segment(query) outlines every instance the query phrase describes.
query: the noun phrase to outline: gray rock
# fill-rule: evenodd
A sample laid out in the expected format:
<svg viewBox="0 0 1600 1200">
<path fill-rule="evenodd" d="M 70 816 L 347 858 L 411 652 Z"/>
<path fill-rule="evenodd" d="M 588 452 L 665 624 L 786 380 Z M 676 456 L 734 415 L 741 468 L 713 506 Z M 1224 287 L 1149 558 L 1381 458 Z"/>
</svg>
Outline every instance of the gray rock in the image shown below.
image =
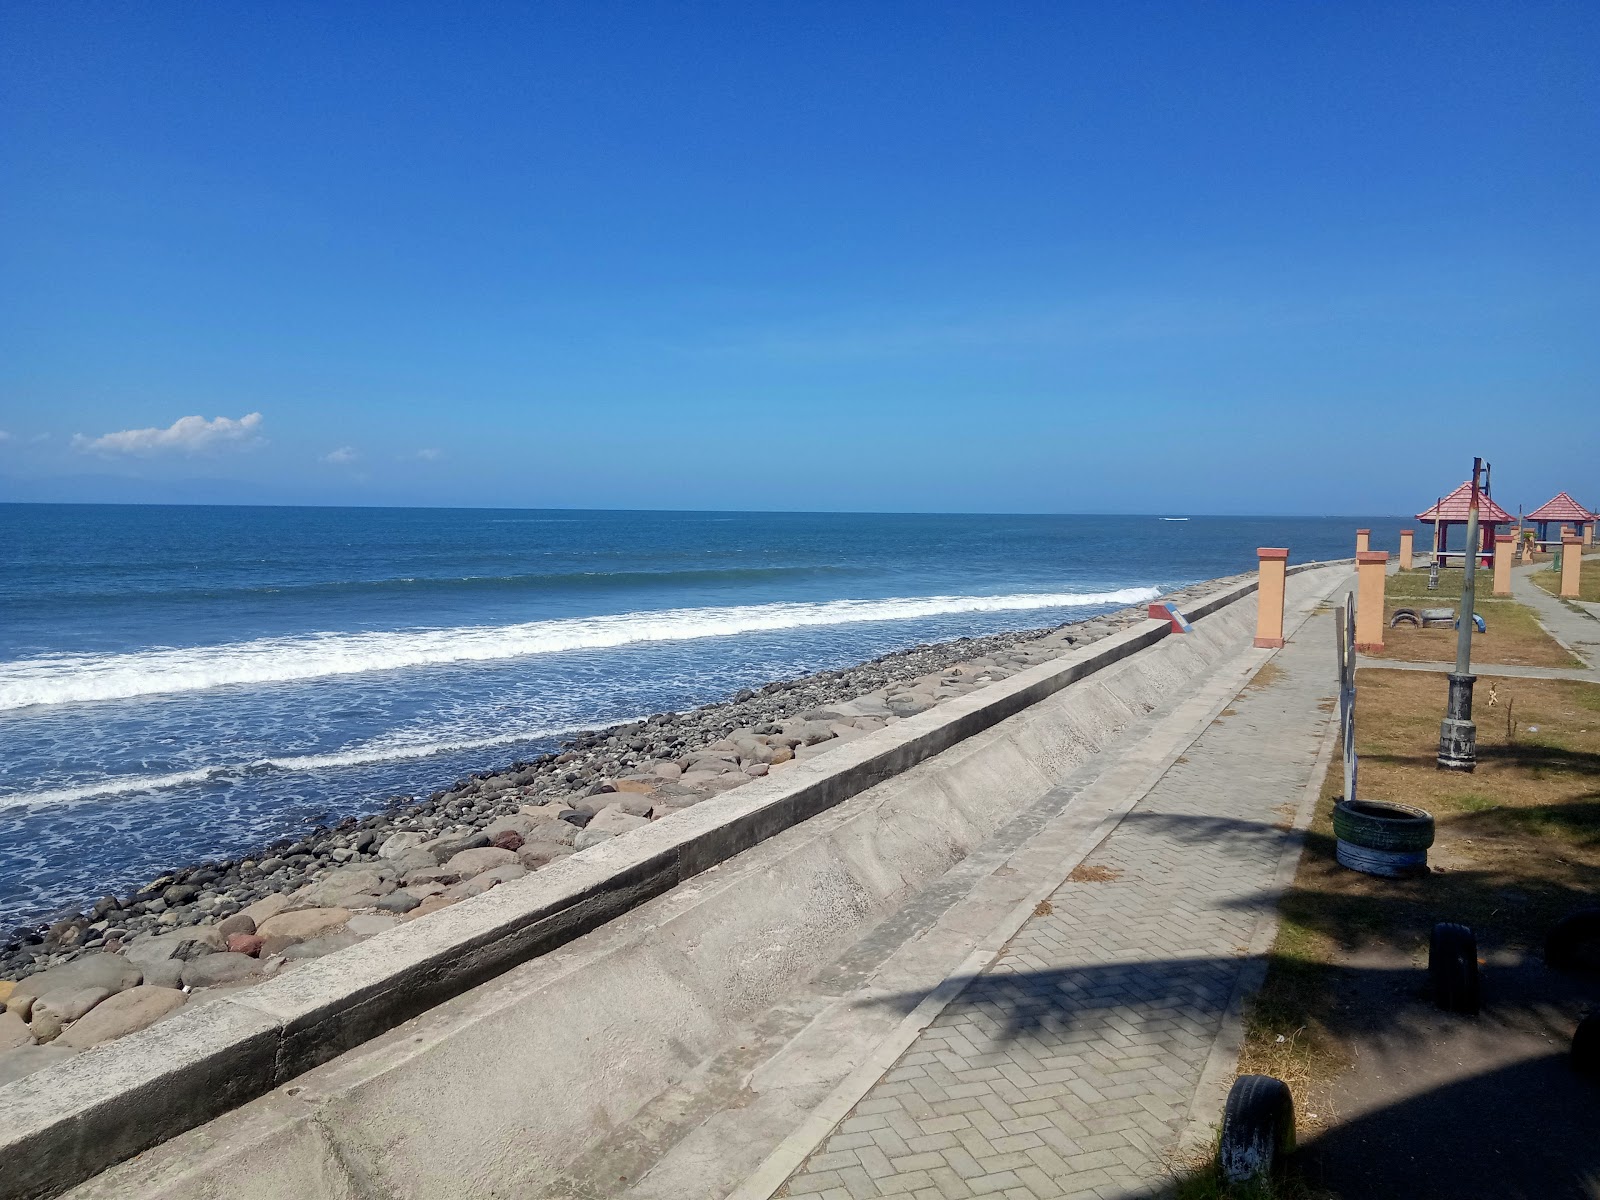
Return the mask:
<svg viewBox="0 0 1600 1200">
<path fill-rule="evenodd" d="M 17 1047 L 31 1044 L 33 1039 L 27 1021 L 16 1013 L 8 1011 L 0 1014 L 0 1052 L 8 1051 Z"/>
<path fill-rule="evenodd" d="M 281 952 L 286 960 L 295 961 L 317 958 L 360 943 L 364 939 L 351 932 L 342 931 L 309 939 L 287 947 Z"/>
<path fill-rule="evenodd" d="M 147 970 L 154 963 L 169 961 L 188 961 L 205 953 L 221 951 L 226 948 L 226 939 L 218 926 L 198 926 L 171 933 L 143 935 L 130 942 L 123 952 L 125 959 Z"/>
<path fill-rule="evenodd" d="M 112 995 L 109 989 L 92 987 L 74 990 L 58 990 L 47 993 L 36 1000 L 31 1013 L 30 1025 L 33 1038 L 41 1044 L 54 1040 L 68 1024 L 81 1018 L 98 1004 Z"/>
<path fill-rule="evenodd" d="M 518 862 L 515 852 L 495 847 L 486 846 L 461 851 L 451 857 L 445 864 L 446 869 L 457 873 L 458 878 L 470 877 L 491 869 Z"/>
<path fill-rule="evenodd" d="M 0 1054 L 0 1087 L 74 1056 L 78 1051 L 59 1040 L 49 1045 L 33 1045 L 20 1047 Z"/>
<path fill-rule="evenodd" d="M 186 963 L 182 971 L 182 983 L 189 987 L 205 987 L 257 977 L 261 974 L 261 964 L 257 959 L 247 955 L 228 952 L 222 952 L 209 955 Z"/>
<path fill-rule="evenodd" d="M 225 939 L 237 933 L 246 934 L 253 934 L 256 930 L 256 922 L 248 913 L 240 912 L 225 918 L 217 923 L 216 929 Z"/>
<path fill-rule="evenodd" d="M 113 954 L 93 953 L 28 977 L 17 984 L 7 1002 L 8 1011 L 20 1008 L 20 999 L 35 998 L 59 991 L 75 991 L 87 988 L 102 988 L 113 994 L 137 985 L 141 980 L 141 972 L 136 963 Z"/>
<path fill-rule="evenodd" d="M 575 843 L 575 849 L 580 851 L 612 839 L 617 836 L 617 832 L 603 829 L 590 829 L 586 828 L 579 833 Z"/>
<path fill-rule="evenodd" d="M 425 844 L 423 848 L 431 853 L 436 863 L 443 864 L 461 852 L 489 846 L 490 839 L 485 833 L 479 831 L 471 834 L 440 838 Z"/>
<path fill-rule="evenodd" d="M 290 898 L 288 910 L 315 908 L 348 907 L 355 897 L 370 895 L 375 896 L 394 889 L 391 870 L 360 865 L 340 869 L 298 890 Z"/>
<path fill-rule="evenodd" d="M 397 917 L 381 913 L 354 915 L 345 925 L 346 931 L 359 937 L 369 937 L 399 925 Z"/>
<path fill-rule="evenodd" d="M 148 984 L 129 989 L 103 1002 L 65 1031 L 58 1040 L 58 1044 L 76 1049 L 84 1049 L 142 1029 L 184 1005 L 186 998 L 183 992 L 172 988 L 152 986 Z"/>
<path fill-rule="evenodd" d="M 385 912 L 392 913 L 406 913 L 417 907 L 422 901 L 407 890 L 402 889 L 381 898 L 377 901 L 375 907 Z"/>
<path fill-rule="evenodd" d="M 424 834 L 414 831 L 400 831 L 390 835 L 380 846 L 377 853 L 382 860 L 399 860 L 422 845 L 427 839 Z"/>
<path fill-rule="evenodd" d="M 464 899 L 481 894 L 499 884 L 520 878 L 528 874 L 528 868 L 518 862 L 513 862 L 477 874 L 448 889 L 443 894 L 448 899 Z"/>
</svg>

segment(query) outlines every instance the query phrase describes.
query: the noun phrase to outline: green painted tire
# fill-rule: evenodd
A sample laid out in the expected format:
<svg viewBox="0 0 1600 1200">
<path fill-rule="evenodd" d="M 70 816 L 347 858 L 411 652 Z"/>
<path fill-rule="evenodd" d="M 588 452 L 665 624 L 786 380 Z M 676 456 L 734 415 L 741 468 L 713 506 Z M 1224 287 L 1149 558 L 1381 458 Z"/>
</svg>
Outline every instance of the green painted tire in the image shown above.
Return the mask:
<svg viewBox="0 0 1600 1200">
<path fill-rule="evenodd" d="M 1407 852 L 1424 851 L 1435 841 L 1435 825 L 1433 817 L 1424 810 L 1411 806 L 1378 801 L 1357 800 L 1349 803 L 1341 801 L 1333 808 L 1333 827 L 1336 838 L 1355 846 L 1377 850 Z"/>
</svg>

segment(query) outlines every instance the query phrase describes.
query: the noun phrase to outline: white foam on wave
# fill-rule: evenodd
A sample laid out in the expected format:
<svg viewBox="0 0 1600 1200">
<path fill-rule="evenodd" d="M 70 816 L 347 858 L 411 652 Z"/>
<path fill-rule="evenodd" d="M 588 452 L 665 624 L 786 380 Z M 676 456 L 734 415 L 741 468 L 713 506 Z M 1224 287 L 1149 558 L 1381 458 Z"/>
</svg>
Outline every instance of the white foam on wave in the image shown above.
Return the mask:
<svg viewBox="0 0 1600 1200">
<path fill-rule="evenodd" d="M 1140 603 L 1159 594 L 1152 586 L 1095 593 L 1031 593 L 991 596 L 944 596 L 676 609 L 503 625 L 358 633 L 323 633 L 190 648 L 157 649 L 126 654 L 47 656 L 0 663 L 0 710 L 189 692 L 222 686 L 305 681 L 350 674 L 453 663 L 494 661 L 530 655 L 863 622 L 884 622 L 955 614 Z"/>
<path fill-rule="evenodd" d="M 306 771 L 426 758 L 441 753 L 480 749 L 554 736 L 565 729 L 532 729 L 475 738 L 452 738 L 431 742 L 398 742 L 382 739 L 345 750 L 326 753 L 263 758 L 243 765 L 219 765 L 163 774 L 113 776 L 68 787 L 0 796 L 0 809 L 58 805 L 85 799 L 167 790 L 201 782 L 227 780 L 269 770 Z"/>
</svg>

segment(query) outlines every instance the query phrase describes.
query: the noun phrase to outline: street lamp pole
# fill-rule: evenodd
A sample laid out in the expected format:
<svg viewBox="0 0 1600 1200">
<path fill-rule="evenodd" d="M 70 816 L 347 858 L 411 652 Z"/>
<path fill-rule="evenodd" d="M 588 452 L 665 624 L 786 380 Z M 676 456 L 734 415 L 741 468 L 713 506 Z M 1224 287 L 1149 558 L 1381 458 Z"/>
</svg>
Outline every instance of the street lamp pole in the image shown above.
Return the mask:
<svg viewBox="0 0 1600 1200">
<path fill-rule="evenodd" d="M 1482 458 L 1475 458 L 1471 483 L 1464 558 L 1464 574 L 1460 609 L 1458 613 L 1458 643 L 1454 671 L 1450 673 L 1446 716 L 1441 724 L 1437 764 L 1440 769 L 1473 772 L 1476 765 L 1475 724 L 1471 721 L 1474 677 L 1470 672 L 1471 640 L 1474 631 L 1475 573 L 1479 537 L 1480 475 L 1485 473 Z"/>
</svg>

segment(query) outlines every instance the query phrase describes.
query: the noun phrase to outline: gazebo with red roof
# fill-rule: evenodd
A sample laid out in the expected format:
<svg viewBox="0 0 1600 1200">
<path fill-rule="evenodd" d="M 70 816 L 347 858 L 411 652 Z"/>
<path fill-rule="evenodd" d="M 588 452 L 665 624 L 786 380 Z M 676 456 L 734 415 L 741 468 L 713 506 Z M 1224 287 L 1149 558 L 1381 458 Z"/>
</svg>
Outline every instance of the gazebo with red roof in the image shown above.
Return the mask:
<svg viewBox="0 0 1600 1200">
<path fill-rule="evenodd" d="M 1537 527 L 1536 541 L 1543 547 L 1559 544 L 1560 525 L 1570 523 L 1581 538 L 1585 526 L 1597 521 L 1597 515 L 1576 502 L 1567 492 L 1563 491 L 1542 506 L 1527 514 L 1525 519 L 1535 523 Z M 1549 538 L 1549 526 L 1553 521 L 1557 526 L 1557 537 Z"/>
<path fill-rule="evenodd" d="M 1416 520 L 1434 524 L 1434 558 L 1442 562 L 1445 556 L 1452 554 L 1464 557 L 1466 549 L 1452 551 L 1448 549 L 1449 527 L 1455 524 L 1466 525 L 1470 506 L 1472 486 L 1468 480 L 1428 509 L 1416 515 Z M 1492 562 L 1494 538 L 1498 526 L 1511 524 L 1514 519 L 1480 489 L 1479 498 L 1480 561 L 1486 566 Z"/>
</svg>

